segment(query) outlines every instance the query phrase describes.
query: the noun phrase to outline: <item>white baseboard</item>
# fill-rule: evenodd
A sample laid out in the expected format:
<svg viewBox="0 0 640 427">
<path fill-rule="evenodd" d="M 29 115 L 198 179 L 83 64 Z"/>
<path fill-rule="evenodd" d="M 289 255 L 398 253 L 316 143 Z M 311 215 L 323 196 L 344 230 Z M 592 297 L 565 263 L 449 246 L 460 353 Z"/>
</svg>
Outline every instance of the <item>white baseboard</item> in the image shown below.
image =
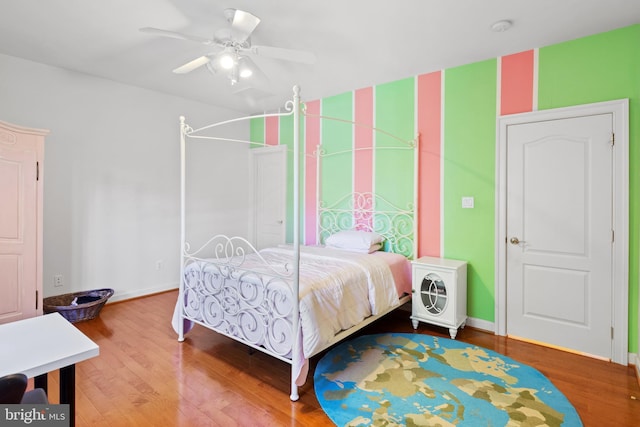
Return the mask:
<svg viewBox="0 0 640 427">
<path fill-rule="evenodd" d="M 179 287 L 178 283 L 170 283 L 161 285 L 149 288 L 134 290 L 136 291 L 124 292 L 120 292 L 116 291 L 112 297 L 108 300 L 107 304 L 110 303 L 146 296 L 162 292 L 179 289 L 177 288 Z"/>
<path fill-rule="evenodd" d="M 483 330 L 490 333 L 495 333 L 495 326 L 493 322 L 488 321 L 480 319 L 472 318 L 468 318 L 466 324 L 474 328 L 478 329 Z M 640 385 L 640 354 L 632 353 L 628 353 L 628 365 L 635 365 L 635 372 Z"/>
<path fill-rule="evenodd" d="M 494 322 L 492 322 L 480 319 L 468 317 L 466 322 L 466 326 L 467 325 L 474 328 L 486 331 L 491 333 L 495 333 L 495 326 Z"/>
</svg>

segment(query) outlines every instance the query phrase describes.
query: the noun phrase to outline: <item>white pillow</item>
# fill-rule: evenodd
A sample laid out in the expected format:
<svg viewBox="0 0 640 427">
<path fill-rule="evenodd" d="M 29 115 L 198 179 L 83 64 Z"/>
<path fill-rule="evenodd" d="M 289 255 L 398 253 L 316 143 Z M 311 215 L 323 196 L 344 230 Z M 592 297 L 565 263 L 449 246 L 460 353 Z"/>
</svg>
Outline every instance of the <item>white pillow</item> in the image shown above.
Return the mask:
<svg viewBox="0 0 640 427">
<path fill-rule="evenodd" d="M 324 243 L 329 247 L 343 249 L 360 252 L 366 252 L 370 253 L 379 250 L 382 246 L 382 242 L 384 241 L 384 237 L 375 232 L 371 232 L 352 230 L 340 231 L 328 237 Z"/>
<path fill-rule="evenodd" d="M 368 249 L 360 250 L 362 249 L 345 248 L 341 248 L 341 251 L 342 250 L 361 253 L 366 253 L 370 254 L 380 250 L 384 247 L 382 243 L 378 243 L 371 245 Z"/>
</svg>

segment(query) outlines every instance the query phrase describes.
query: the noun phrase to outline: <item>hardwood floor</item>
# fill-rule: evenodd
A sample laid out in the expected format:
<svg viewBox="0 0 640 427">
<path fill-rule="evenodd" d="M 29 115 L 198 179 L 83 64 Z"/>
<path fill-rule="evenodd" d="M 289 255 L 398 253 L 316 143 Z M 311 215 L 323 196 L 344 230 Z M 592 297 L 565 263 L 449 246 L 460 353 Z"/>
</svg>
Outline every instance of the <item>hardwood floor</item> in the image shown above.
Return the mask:
<svg viewBox="0 0 640 427">
<path fill-rule="evenodd" d="M 77 422 L 78 426 L 318 426 L 332 425 L 318 404 L 313 389 L 312 372 L 320 356 L 313 357 L 308 381 L 300 390 L 301 398 L 297 403 L 289 400 L 289 365 L 259 352 L 249 352 L 249 348 L 197 325 L 182 344 L 178 342 L 170 323 L 177 291 L 107 305 L 96 319 L 75 324 L 100 346 L 100 356 L 80 363 L 76 366 Z M 627 367 L 497 336 L 467 327 L 459 332 L 457 339 L 494 350 L 538 369 L 560 389 L 576 408 L 585 426 L 640 426 L 640 392 L 633 367 Z M 407 311 L 397 310 L 360 333 L 401 332 L 414 332 Z M 55 372 L 49 378 L 49 394 L 52 402 L 57 402 L 58 377 Z M 446 330 L 421 324 L 418 332 L 448 337 Z"/>
</svg>

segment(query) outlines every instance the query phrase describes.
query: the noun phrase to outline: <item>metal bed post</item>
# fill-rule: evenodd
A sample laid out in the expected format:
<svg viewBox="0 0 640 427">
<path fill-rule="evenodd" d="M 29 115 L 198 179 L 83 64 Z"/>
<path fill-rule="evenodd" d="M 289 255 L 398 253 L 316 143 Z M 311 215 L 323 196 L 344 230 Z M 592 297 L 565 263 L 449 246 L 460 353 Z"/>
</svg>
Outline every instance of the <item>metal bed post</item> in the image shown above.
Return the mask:
<svg viewBox="0 0 640 427">
<path fill-rule="evenodd" d="M 315 226 L 316 234 L 316 239 L 315 244 L 320 246 L 321 242 L 321 236 L 319 224 L 321 220 L 320 213 L 320 208 L 321 198 L 320 194 L 321 188 L 320 179 L 321 157 L 321 144 L 317 144 L 315 153 L 316 159 L 316 202 L 315 206 L 316 210 L 316 222 Z"/>
<path fill-rule="evenodd" d="M 185 193 L 186 185 L 186 130 L 185 117 L 180 115 L 180 171 L 181 175 L 180 188 L 181 232 L 180 261 L 179 292 L 178 297 L 180 313 L 178 319 L 178 342 L 184 341 L 184 326 L 183 313 L 184 287 L 183 283 L 184 277 L 184 265 L 185 261 L 184 256 L 186 241 L 186 197 Z"/>
<path fill-rule="evenodd" d="M 293 293 L 294 299 L 297 303 L 293 304 L 293 337 L 294 341 L 293 350 L 293 355 L 294 359 L 298 355 L 300 350 L 299 317 L 299 273 L 300 251 L 300 205 L 299 201 L 300 177 L 300 153 L 300 137 L 299 133 L 300 107 L 300 89 L 297 85 L 293 87 L 294 96 L 293 99 L 293 172 L 294 179 L 293 188 L 293 236 L 294 256 Z M 295 401 L 299 400 L 298 388 L 296 381 L 296 370 L 292 362 L 291 379 L 291 391 L 290 400 Z"/>
<path fill-rule="evenodd" d="M 413 179 L 414 183 L 414 204 L 413 209 L 414 221 L 413 234 L 414 232 L 413 241 L 413 259 L 419 259 L 418 249 L 419 250 L 418 242 L 419 224 L 419 185 L 420 176 L 419 171 L 419 159 L 420 153 L 419 149 L 420 135 L 417 133 L 414 141 L 414 175 Z"/>
</svg>

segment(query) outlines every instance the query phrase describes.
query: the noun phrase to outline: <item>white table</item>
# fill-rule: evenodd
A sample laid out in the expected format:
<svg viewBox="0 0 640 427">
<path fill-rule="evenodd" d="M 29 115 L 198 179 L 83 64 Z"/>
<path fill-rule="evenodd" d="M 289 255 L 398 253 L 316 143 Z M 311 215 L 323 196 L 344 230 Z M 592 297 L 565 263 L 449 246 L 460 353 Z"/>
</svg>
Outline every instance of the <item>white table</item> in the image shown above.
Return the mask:
<svg viewBox="0 0 640 427">
<path fill-rule="evenodd" d="M 75 364 L 82 361 L 99 355 L 99 346 L 90 339 L 58 313 L 44 315 L 12 322 L 0 325 L 0 376 L 15 373 L 22 373 L 35 379 L 37 387 L 47 388 L 47 373 L 56 369 L 60 369 L 60 403 L 70 405 L 71 426 L 75 426 Z"/>
</svg>

